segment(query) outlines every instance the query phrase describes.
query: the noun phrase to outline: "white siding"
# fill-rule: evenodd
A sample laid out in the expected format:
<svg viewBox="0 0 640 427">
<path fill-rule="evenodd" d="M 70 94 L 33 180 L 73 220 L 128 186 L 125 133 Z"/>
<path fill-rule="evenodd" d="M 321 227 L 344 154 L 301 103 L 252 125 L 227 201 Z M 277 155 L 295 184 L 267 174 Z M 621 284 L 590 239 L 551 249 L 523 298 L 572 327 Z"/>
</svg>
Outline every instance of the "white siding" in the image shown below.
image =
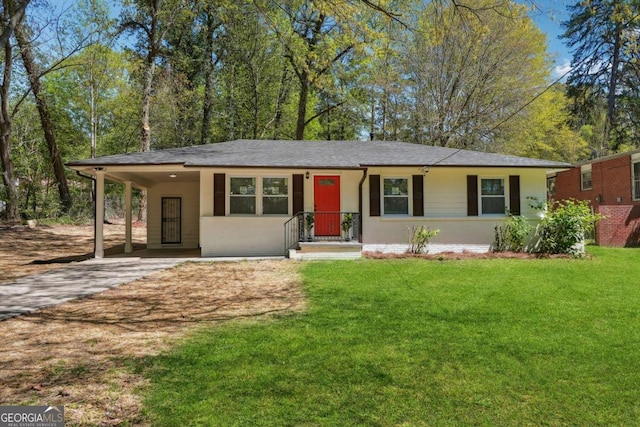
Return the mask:
<svg viewBox="0 0 640 427">
<path fill-rule="evenodd" d="M 285 169 L 230 169 L 206 169 L 201 171 L 200 198 L 201 202 L 200 241 L 202 256 L 257 256 L 280 255 L 285 254 L 284 243 L 285 236 L 284 223 L 291 218 L 292 212 L 285 216 L 262 216 L 228 215 L 229 205 L 228 192 L 229 178 L 233 176 L 255 177 L 283 176 L 289 178 L 290 208 L 292 201 L 293 184 L 292 179 L 293 174 L 305 175 L 309 171 L 309 179 L 304 179 L 304 210 L 314 211 L 314 175 L 340 175 L 341 197 L 341 211 L 358 212 L 358 186 L 364 172 L 359 170 L 352 171 L 301 169 L 297 170 Z M 213 173 L 224 173 L 226 177 L 226 200 L 227 216 L 213 216 Z"/>
<path fill-rule="evenodd" d="M 433 243 L 472 244 L 489 244 L 493 241 L 495 225 L 504 222 L 505 215 L 467 216 L 467 198 L 466 175 L 477 175 L 479 179 L 483 177 L 503 177 L 507 186 L 509 175 L 520 175 L 520 198 L 521 213 L 533 220 L 538 220 L 537 212 L 528 205 L 532 202 L 526 197 L 534 197 L 545 201 L 546 193 L 546 171 L 542 169 L 492 168 L 445 168 L 433 167 L 426 173 L 424 183 L 424 217 L 384 217 L 369 217 L 369 180 L 366 181 L 363 191 L 363 244 L 381 244 L 408 243 L 408 227 L 421 225 L 440 230 L 440 234 L 432 239 Z M 421 168 L 369 168 L 368 175 L 380 175 L 382 180 L 386 177 L 398 177 L 422 174 Z"/>
<path fill-rule="evenodd" d="M 313 176 L 318 175 L 339 175 L 341 183 L 341 210 L 357 212 L 359 207 L 359 184 L 364 172 L 360 170 L 266 169 L 244 169 L 236 168 L 218 169 L 209 168 L 200 170 L 200 181 L 189 183 L 170 183 L 158 184 L 149 188 L 148 244 L 150 248 L 164 247 L 160 243 L 160 213 L 162 197 L 177 196 L 182 197 L 183 211 L 183 247 L 202 247 L 202 256 L 233 256 L 282 255 L 284 251 L 284 224 L 291 216 L 245 216 L 239 215 L 213 216 L 213 173 L 224 173 L 227 178 L 227 210 L 228 206 L 228 180 L 230 176 L 285 176 L 290 178 L 295 174 L 305 175 L 309 171 L 309 179 L 304 179 L 304 208 L 308 211 L 314 211 Z M 415 225 L 424 225 L 441 230 L 439 235 L 432 240 L 436 244 L 464 244 L 487 245 L 492 242 L 495 225 L 504 221 L 504 215 L 467 217 L 466 175 L 477 175 L 480 179 L 484 177 L 503 177 L 508 187 L 508 175 L 520 175 L 521 213 L 533 220 L 537 219 L 537 212 L 529 206 L 528 196 L 544 200 L 546 196 L 546 170 L 533 168 L 472 168 L 432 167 L 424 177 L 424 217 L 400 216 L 369 217 L 369 179 L 364 180 L 362 206 L 364 244 L 406 244 L 408 240 L 408 227 Z M 411 186 L 411 176 L 424 173 L 421 167 L 373 167 L 368 169 L 367 176 L 380 175 L 382 180 L 386 177 L 407 177 Z M 294 183 L 290 181 L 290 203 Z M 410 213 L 413 208 L 410 197 Z"/>
<path fill-rule="evenodd" d="M 199 236 L 199 206 L 200 202 L 199 195 L 199 189 L 200 187 L 198 182 L 180 182 L 176 183 L 159 183 L 149 188 L 148 193 L 147 232 L 147 247 L 151 249 L 155 249 L 167 247 L 194 248 L 198 248 Z M 162 197 L 182 197 L 182 222 L 181 226 L 182 238 L 182 244 L 161 245 L 161 203 Z"/>
</svg>

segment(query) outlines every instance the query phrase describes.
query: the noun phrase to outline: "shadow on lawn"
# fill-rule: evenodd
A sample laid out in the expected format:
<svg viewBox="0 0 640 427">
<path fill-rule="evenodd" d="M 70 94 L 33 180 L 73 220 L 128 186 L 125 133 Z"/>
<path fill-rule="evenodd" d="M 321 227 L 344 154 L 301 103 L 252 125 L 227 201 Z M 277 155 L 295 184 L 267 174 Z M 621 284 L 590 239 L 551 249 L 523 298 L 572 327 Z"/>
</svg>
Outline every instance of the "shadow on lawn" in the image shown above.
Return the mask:
<svg viewBox="0 0 640 427">
<path fill-rule="evenodd" d="M 84 261 L 94 258 L 94 252 L 90 252 L 84 254 L 58 257 L 49 259 L 32 260 L 30 264 L 36 265 L 59 264 L 63 264 Z M 106 256 L 111 256 L 124 253 L 124 243 L 109 247 L 104 250 Z M 142 250 L 146 249 L 146 244 L 135 243 L 131 246 L 133 251 Z"/>
</svg>

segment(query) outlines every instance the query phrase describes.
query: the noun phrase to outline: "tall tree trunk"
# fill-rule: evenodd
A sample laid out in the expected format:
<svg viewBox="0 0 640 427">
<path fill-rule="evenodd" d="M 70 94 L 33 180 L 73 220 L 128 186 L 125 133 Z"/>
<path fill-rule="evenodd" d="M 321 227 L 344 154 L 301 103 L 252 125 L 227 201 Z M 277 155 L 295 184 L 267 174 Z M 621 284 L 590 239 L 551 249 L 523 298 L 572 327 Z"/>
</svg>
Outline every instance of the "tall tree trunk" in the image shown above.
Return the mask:
<svg viewBox="0 0 640 427">
<path fill-rule="evenodd" d="M 308 95 L 310 85 L 308 72 L 303 70 L 300 74 L 300 86 L 297 116 L 295 139 L 298 140 L 304 140 L 304 133 L 306 125 L 306 114 Z"/>
<path fill-rule="evenodd" d="M 609 77 L 607 104 L 607 109 L 603 135 L 603 149 L 607 151 L 610 147 L 614 150 L 618 148 L 619 143 L 617 140 L 611 147 L 611 132 L 615 125 L 616 103 L 616 94 L 620 60 L 621 35 L 622 29 L 620 24 L 617 24 L 615 28 L 613 51 L 611 65 L 611 73 Z"/>
<path fill-rule="evenodd" d="M 140 146 L 140 151 L 145 152 L 150 151 L 151 147 L 150 109 L 154 78 L 155 73 L 157 50 L 153 41 L 150 41 L 149 52 L 147 56 L 141 111 L 141 123 Z M 146 221 L 147 217 L 147 191 L 142 191 L 140 195 L 138 210 L 138 221 Z"/>
<path fill-rule="evenodd" d="M 0 46 L 2 46 L 4 51 L 4 65 L 2 85 L 0 87 L 0 163 L 2 167 L 2 178 L 7 196 L 7 203 L 5 207 L 6 216 L 7 220 L 14 222 L 20 220 L 18 205 L 18 193 L 13 171 L 13 166 L 10 155 L 10 151 L 12 130 L 12 115 L 10 111 L 9 100 L 9 96 L 12 73 L 12 48 L 10 38 L 15 28 L 23 18 L 28 1 L 24 1 L 19 4 L 15 10 L 11 9 L 14 3 L 8 0 L 3 0 L 3 23 L 2 34 L 0 38 Z"/>
<path fill-rule="evenodd" d="M 45 139 L 48 149 L 52 166 L 57 183 L 60 200 L 64 211 L 67 212 L 71 209 L 72 204 L 72 200 L 59 150 L 57 145 L 53 121 L 50 112 L 46 99 L 41 92 L 41 85 L 39 71 L 38 67 L 33 57 L 23 26 L 20 25 L 15 28 L 15 36 L 19 46 L 21 55 L 30 84 L 32 92 L 35 98 Z"/>
<path fill-rule="evenodd" d="M 2 166 L 2 176 L 3 182 L 7 195 L 6 216 L 8 221 L 17 221 L 20 219 L 18 213 L 18 195 L 13 173 L 13 167 L 10 155 L 10 147 L 12 127 L 12 118 L 9 109 L 9 90 L 12 68 L 12 48 L 9 40 L 7 40 L 4 46 L 4 53 L 5 59 L 2 86 L 0 86 L 0 134 L 0 159 Z"/>
<path fill-rule="evenodd" d="M 10 39 L 18 23 L 23 19 L 26 8 L 30 2 L 30 0 L 22 0 L 17 2 L 11 1 L 3 1 L 3 11 L 4 11 L 2 31 L 0 34 L 0 46 L 4 46 L 10 43 Z"/>
<path fill-rule="evenodd" d="M 207 10 L 206 23 L 206 37 L 204 65 L 204 77 L 205 85 L 203 97 L 203 109 L 201 133 L 201 144 L 207 144 L 211 142 L 211 124 L 213 97 L 213 81 L 212 83 L 214 63 L 213 59 L 214 39 L 213 33 L 214 27 L 214 16 L 212 10 Z"/>
<path fill-rule="evenodd" d="M 143 91 L 143 96 L 141 110 L 141 130 L 140 151 L 143 152 L 150 151 L 151 143 L 150 114 L 150 108 L 154 76 L 155 72 L 155 57 L 148 59 Z"/>
<path fill-rule="evenodd" d="M 96 109 L 95 90 L 93 82 L 90 87 L 90 122 L 91 154 L 91 158 L 95 158 L 97 150 L 97 114 Z M 92 71 L 92 80 L 93 78 L 93 69 Z"/>
<path fill-rule="evenodd" d="M 282 120 L 283 110 L 284 105 L 289 94 L 289 73 L 286 64 L 283 68 L 283 71 L 280 85 L 276 101 L 275 114 L 274 120 L 273 135 L 273 139 L 278 140 L 280 137 L 280 129 Z"/>
</svg>

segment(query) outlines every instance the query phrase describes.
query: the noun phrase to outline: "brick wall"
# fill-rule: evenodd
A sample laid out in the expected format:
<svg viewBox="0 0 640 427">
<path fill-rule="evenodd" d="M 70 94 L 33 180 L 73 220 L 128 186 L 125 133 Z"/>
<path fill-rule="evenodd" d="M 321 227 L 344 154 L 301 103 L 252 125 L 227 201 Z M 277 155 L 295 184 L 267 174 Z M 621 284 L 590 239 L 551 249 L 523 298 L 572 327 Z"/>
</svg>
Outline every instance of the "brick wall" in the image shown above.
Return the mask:
<svg viewBox="0 0 640 427">
<path fill-rule="evenodd" d="M 619 206 L 611 205 L 603 205 L 599 207 L 599 213 L 607 217 L 604 220 L 600 221 L 597 227 L 596 234 L 597 243 L 603 246 L 626 247 L 640 246 L 640 205 L 636 204 L 634 205 L 628 204 Z"/>
<path fill-rule="evenodd" d="M 556 174 L 556 192 L 552 199 L 557 200 L 562 200 L 570 198 L 589 201 L 595 212 L 607 216 L 599 224 L 596 231 L 596 237 L 597 243 L 603 246 L 640 246 L 640 201 L 632 201 L 631 157 L 627 155 L 592 163 L 592 190 L 581 191 L 581 167 L 576 167 Z"/>
</svg>

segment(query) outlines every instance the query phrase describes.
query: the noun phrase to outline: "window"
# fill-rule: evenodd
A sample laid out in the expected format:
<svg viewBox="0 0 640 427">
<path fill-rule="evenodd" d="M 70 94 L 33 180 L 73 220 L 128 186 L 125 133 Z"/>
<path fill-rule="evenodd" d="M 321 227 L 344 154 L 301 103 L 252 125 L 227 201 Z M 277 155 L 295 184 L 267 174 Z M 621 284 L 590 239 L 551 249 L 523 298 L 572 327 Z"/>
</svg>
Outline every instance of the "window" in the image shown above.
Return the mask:
<svg viewBox="0 0 640 427">
<path fill-rule="evenodd" d="M 383 205 L 385 215 L 409 215 L 409 203 L 408 178 L 384 178 L 384 190 L 383 194 L 384 198 Z"/>
<path fill-rule="evenodd" d="M 633 163 L 633 198 L 636 199 L 640 199 L 640 162 L 635 162 L 637 163 Z"/>
<path fill-rule="evenodd" d="M 484 179 L 481 179 L 481 214 L 505 214 L 506 205 L 505 196 L 505 186 L 504 179 L 500 178 L 488 178 Z"/>
<path fill-rule="evenodd" d="M 288 178 L 263 178 L 262 183 L 263 204 L 262 208 L 263 214 L 267 215 L 272 214 L 288 214 L 289 209 L 288 196 Z"/>
<path fill-rule="evenodd" d="M 229 196 L 229 214 L 262 215 L 287 215 L 289 212 L 289 179 L 285 177 L 231 177 L 229 180 L 230 187 Z"/>
<path fill-rule="evenodd" d="M 233 176 L 230 180 L 230 195 L 229 199 L 230 203 L 230 214 L 256 214 L 256 178 L 234 178 Z"/>
<path fill-rule="evenodd" d="M 549 196 L 551 196 L 555 195 L 556 191 L 556 176 L 547 178 L 547 192 Z"/>
<path fill-rule="evenodd" d="M 583 191 L 592 189 L 592 171 L 590 170 L 585 170 L 581 172 L 581 188 Z"/>
</svg>

